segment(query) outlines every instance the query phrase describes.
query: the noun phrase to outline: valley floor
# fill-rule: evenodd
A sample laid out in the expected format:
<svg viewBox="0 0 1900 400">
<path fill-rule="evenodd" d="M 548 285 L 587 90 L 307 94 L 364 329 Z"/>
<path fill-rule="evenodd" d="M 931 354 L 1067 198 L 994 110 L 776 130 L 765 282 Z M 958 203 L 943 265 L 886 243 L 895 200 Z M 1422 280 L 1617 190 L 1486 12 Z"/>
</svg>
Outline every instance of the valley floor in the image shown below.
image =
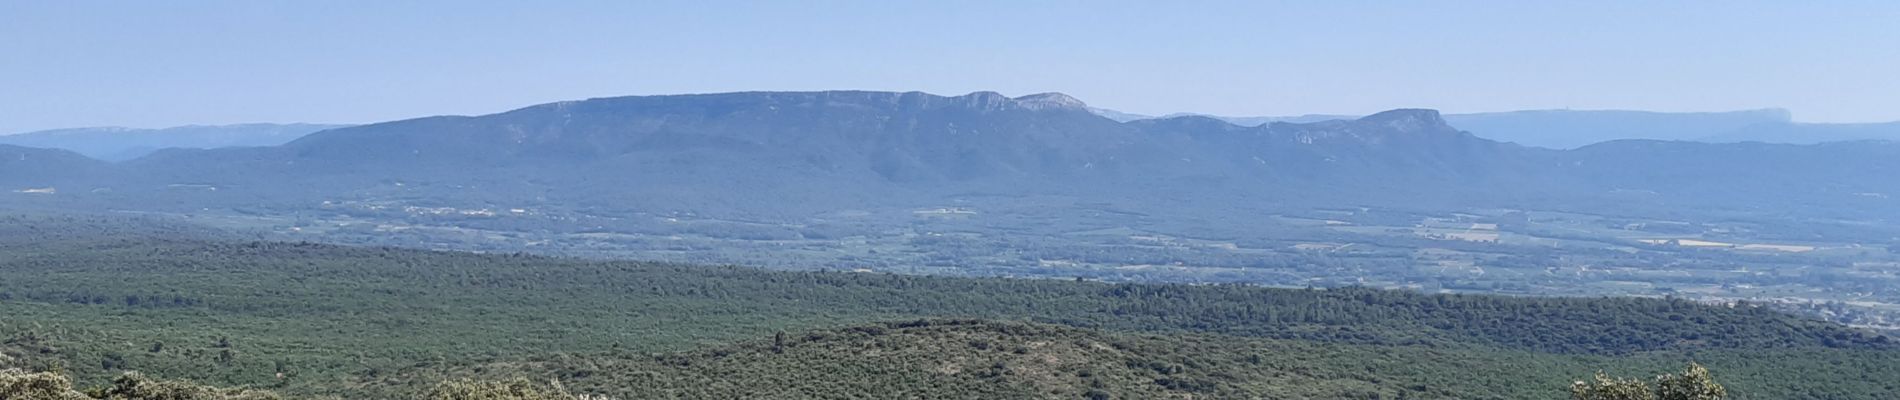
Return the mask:
<svg viewBox="0 0 1900 400">
<path fill-rule="evenodd" d="M 578 392 L 633 398 L 886 398 L 907 393 L 923 397 L 1056 398 L 1104 395 L 1108 398 L 1427 398 L 1506 399 L 1564 398 L 1569 383 L 1599 370 L 1627 376 L 1648 376 L 1696 360 L 1716 371 L 1738 399 L 1826 398 L 1875 400 L 1900 391 L 1900 351 L 1887 336 L 1747 305 L 1713 306 L 1682 300 L 1622 298 L 1525 298 L 1425 294 L 1364 288 L 1276 289 L 1231 285 L 1173 285 L 918 276 L 844 272 L 776 272 L 757 269 L 254 241 L 176 227 L 128 226 L 121 221 L 57 218 L 20 219 L 0 229 L 0 338 L 0 367 L 66 371 L 88 387 L 134 369 L 159 378 L 267 389 L 298 397 L 402 398 L 455 378 L 557 380 Z"/>
</svg>

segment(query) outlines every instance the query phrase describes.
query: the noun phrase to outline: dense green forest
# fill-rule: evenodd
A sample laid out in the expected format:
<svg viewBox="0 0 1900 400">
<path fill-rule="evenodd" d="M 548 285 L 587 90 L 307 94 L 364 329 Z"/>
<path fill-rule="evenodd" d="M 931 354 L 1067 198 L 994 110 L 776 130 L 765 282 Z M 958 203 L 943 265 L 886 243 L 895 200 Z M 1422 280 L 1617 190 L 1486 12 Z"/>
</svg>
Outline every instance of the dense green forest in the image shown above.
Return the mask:
<svg viewBox="0 0 1900 400">
<path fill-rule="evenodd" d="M 1744 304 L 1708 305 L 1673 299 L 1551 298 L 1439 295 L 1362 288 L 1282 289 L 1241 286 L 1141 285 L 1049 280 L 947 278 L 843 272 L 776 272 L 733 266 L 700 266 L 268 242 L 134 220 L 74 217 L 0 217 L 0 352 L 0 366 L 69 373 L 80 387 L 105 386 L 126 371 L 211 384 L 266 389 L 293 396 L 404 397 L 462 377 L 558 379 L 578 391 L 630 398 L 780 397 L 887 398 L 896 390 L 940 390 L 969 398 L 1072 397 L 1142 398 L 1162 396 L 1301 398 L 1563 398 L 1573 380 L 1598 370 L 1630 374 L 1664 370 L 1693 359 L 1721 372 L 1733 398 L 1883 399 L 1900 388 L 1900 352 L 1888 337 Z M 814 382 L 836 382 L 832 392 L 811 392 Z M 942 370 L 915 369 L 926 356 Z"/>
</svg>

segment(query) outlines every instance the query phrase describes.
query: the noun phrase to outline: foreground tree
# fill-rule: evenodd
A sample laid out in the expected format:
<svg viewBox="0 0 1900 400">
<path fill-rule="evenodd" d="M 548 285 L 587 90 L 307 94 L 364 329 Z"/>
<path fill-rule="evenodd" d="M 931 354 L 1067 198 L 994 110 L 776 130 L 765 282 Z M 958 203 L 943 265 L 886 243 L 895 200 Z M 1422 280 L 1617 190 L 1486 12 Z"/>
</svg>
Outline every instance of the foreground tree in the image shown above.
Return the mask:
<svg viewBox="0 0 1900 400">
<path fill-rule="evenodd" d="M 1600 371 L 1595 376 L 1593 382 L 1577 381 L 1571 387 L 1572 396 L 1574 400 L 1656 400 L 1655 392 L 1651 389 L 1647 383 L 1637 379 L 1624 379 L 1611 377 Z"/>
<path fill-rule="evenodd" d="M 16 400 L 91 400 L 92 398 L 73 390 L 70 379 L 61 375 L 47 372 L 37 373 L 30 373 L 17 369 L 0 370 L 0 399 Z"/>
<path fill-rule="evenodd" d="M 152 380 L 136 373 L 128 373 L 114 380 L 113 385 L 83 393 L 73 389 L 71 379 L 53 372 L 30 373 L 16 369 L 0 371 L 0 399 L 9 400 L 278 400 L 282 398 L 270 392 L 241 389 L 224 389 L 198 385 L 180 381 L 162 381 Z"/>
<path fill-rule="evenodd" d="M 1664 375 L 1657 378 L 1658 384 L 1657 393 L 1659 400 L 1721 400 L 1727 397 L 1726 389 L 1714 380 L 1709 371 L 1705 367 L 1692 362 L 1680 375 Z"/>
<path fill-rule="evenodd" d="M 1654 387 L 1643 381 L 1636 379 L 1624 379 L 1611 377 L 1601 372 L 1596 373 L 1593 381 L 1576 381 L 1571 388 L 1573 400 L 1722 400 L 1727 398 L 1726 389 L 1714 380 L 1709 371 L 1698 363 L 1692 363 L 1680 374 L 1665 374 L 1657 377 Z"/>
</svg>

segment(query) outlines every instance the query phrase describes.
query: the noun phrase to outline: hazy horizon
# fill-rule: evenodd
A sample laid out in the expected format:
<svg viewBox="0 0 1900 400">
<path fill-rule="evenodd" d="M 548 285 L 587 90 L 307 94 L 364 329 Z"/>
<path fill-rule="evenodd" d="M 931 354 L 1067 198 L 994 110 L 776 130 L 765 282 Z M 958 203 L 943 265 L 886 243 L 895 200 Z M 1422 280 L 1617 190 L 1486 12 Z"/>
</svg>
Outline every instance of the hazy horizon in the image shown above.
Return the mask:
<svg viewBox="0 0 1900 400">
<path fill-rule="evenodd" d="M 1545 109 L 1608 109 L 1695 113 L 1784 107 L 1802 122 L 1882 122 L 1900 120 L 1900 82 L 1884 76 L 1900 67 L 1900 52 L 1880 51 L 1877 44 L 1900 42 L 1887 21 L 1900 19 L 1900 3 L 1838 2 L 1824 6 L 1771 2 L 1596 3 L 1556 5 L 1474 1 L 1435 4 L 1229 3 L 1201 7 L 1125 2 L 961 2 L 953 4 L 834 3 L 831 7 L 768 4 L 743 7 L 695 2 L 588 2 L 557 4 L 206 2 L 163 3 L 13 2 L 0 7 L 0 78 L 0 134 L 88 126 L 162 127 L 263 122 L 367 123 L 431 115 L 479 115 L 547 102 L 614 96 L 747 91 L 858 90 L 921 91 L 949 95 L 988 90 L 1016 95 L 1053 91 L 1067 93 L 1098 107 L 1149 115 L 1187 112 L 1236 116 L 1370 113 L 1393 108 L 1430 108 L 1452 113 Z"/>
<path fill-rule="evenodd" d="M 1641 112 L 1673 114 L 1707 114 L 1740 113 L 1768 111 L 1792 111 L 1782 107 L 1695 111 L 1680 111 L 1609 108 L 1570 109 L 1558 108 L 1493 110 L 1484 110 L 1464 112 L 1451 112 L 1429 107 L 1397 107 L 1360 113 L 1303 112 L 1282 114 L 1232 115 L 1201 112 L 1192 110 L 1184 110 L 1155 113 L 1134 112 L 1088 103 L 1091 108 L 1157 118 L 1165 118 L 1184 115 L 1198 115 L 1228 118 L 1272 118 L 1314 116 L 1332 116 L 1355 117 L 1399 109 L 1429 109 L 1448 114 L 1488 114 L 1522 112 Z M 504 109 L 480 112 L 419 115 L 386 120 L 364 121 L 309 121 L 297 120 L 275 121 L 241 121 L 197 123 L 157 126 L 90 125 L 61 127 L 12 132 L 0 132 L 0 136 L 70 130 L 107 129 L 150 130 L 202 127 L 221 127 L 251 125 L 363 125 L 434 116 L 475 116 L 493 114 L 531 106 L 563 101 L 577 101 L 597 98 L 710 94 L 734 92 L 645 94 L 561 100 L 533 103 Z M 811 91 L 855 91 L 910 92 L 894 90 L 827 89 Z M 965 95 L 969 93 L 927 93 L 934 95 L 950 97 Z M 1818 123 L 1804 120 L 1798 114 L 1793 116 L 1792 121 L 1802 123 Z M 1015 97 L 1038 93 L 1000 93 L 1010 97 Z M 1857 123 L 1880 123 L 1897 121 L 1862 121 Z"/>
</svg>

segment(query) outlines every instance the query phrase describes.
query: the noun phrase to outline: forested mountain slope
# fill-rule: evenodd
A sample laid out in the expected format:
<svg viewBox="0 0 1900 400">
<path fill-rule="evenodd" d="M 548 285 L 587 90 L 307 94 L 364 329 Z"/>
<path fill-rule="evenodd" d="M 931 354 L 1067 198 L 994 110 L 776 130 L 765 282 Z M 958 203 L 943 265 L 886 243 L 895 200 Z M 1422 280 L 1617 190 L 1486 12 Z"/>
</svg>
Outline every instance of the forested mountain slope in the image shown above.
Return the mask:
<svg viewBox="0 0 1900 400">
<path fill-rule="evenodd" d="M 121 161 L 143 156 L 163 148 L 209 148 L 280 145 L 313 132 L 347 126 L 328 124 L 278 124 L 256 123 L 229 125 L 198 125 L 156 129 L 142 129 L 115 127 L 70 128 L 0 135 L 0 144 L 61 149 L 76 152 L 91 158 L 108 161 Z"/>
<path fill-rule="evenodd" d="M 70 184 L 79 184 L 98 178 L 92 174 L 102 173 L 107 168 L 106 164 L 69 151 L 27 147 L 0 144 L 0 185 L 7 185 L 7 190 L 19 192 L 34 191 L 38 194 L 55 194 L 58 186 Z M 54 193 L 39 193 L 34 189 L 47 189 L 52 188 Z"/>
<path fill-rule="evenodd" d="M 1865 195 L 1900 192 L 1900 187 L 1869 172 L 1900 167 L 1900 145 L 1883 143 L 1831 146 L 1608 143 L 1567 152 L 1489 141 L 1457 129 L 1433 110 L 1395 110 L 1356 119 L 1243 126 L 1192 116 L 1121 123 L 1093 114 L 1078 100 L 1056 93 L 1009 97 L 987 91 L 951 97 L 919 93 L 836 91 L 832 92 L 763 92 L 606 98 L 545 104 L 480 117 L 440 116 L 325 130 L 276 147 L 165 151 L 105 168 L 111 173 L 63 182 L 62 195 L 114 200 L 120 209 L 261 207 L 290 213 L 326 201 L 402 201 L 464 207 L 498 206 L 564 210 L 662 210 L 729 215 L 803 216 L 849 208 L 930 206 L 966 195 L 1114 197 L 1155 213 L 1184 212 L 1167 206 L 1182 198 L 1196 199 L 1192 213 L 1210 215 L 1249 208 L 1249 202 L 1426 207 L 1562 207 L 1591 210 L 1698 207 L 1741 210 L 1788 202 L 1816 205 L 1799 213 L 1862 216 L 1900 208 Z M 0 173 L 0 182 L 51 181 L 68 161 L 47 157 L 19 160 Z"/>
</svg>

